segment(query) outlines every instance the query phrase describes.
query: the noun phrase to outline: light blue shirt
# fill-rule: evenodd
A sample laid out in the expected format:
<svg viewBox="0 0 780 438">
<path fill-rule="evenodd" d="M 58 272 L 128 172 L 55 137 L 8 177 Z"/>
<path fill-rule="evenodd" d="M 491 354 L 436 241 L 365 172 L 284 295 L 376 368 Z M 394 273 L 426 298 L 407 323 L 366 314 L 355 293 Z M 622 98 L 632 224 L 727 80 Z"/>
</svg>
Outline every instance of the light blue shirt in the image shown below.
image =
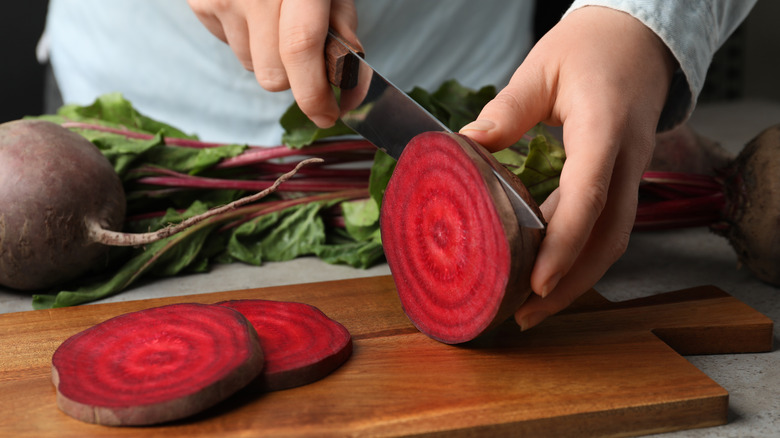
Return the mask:
<svg viewBox="0 0 780 438">
<path fill-rule="evenodd" d="M 46 31 L 51 50 L 49 55 L 65 103 L 90 104 L 98 95 L 119 90 L 143 113 L 200 136 L 203 140 L 268 145 L 279 144 L 282 130 L 277 120 L 292 101 L 291 92 L 268 93 L 257 84 L 253 74 L 243 69 L 229 47 L 209 33 L 183 0 L 50 0 Z M 503 0 L 357 0 L 359 38 L 364 46 L 367 60 L 383 75 L 406 91 L 417 85 L 429 90 L 452 78 L 474 89 L 488 84 L 503 88 L 532 45 L 533 1 Z M 636 17 L 656 33 L 668 45 L 681 66 L 665 112 L 665 125 L 679 123 L 690 113 L 701 90 L 712 55 L 749 12 L 755 0 L 576 0 L 571 9 L 593 4 L 619 9 Z"/>
<path fill-rule="evenodd" d="M 278 122 L 283 112 L 294 101 L 290 92 L 273 93 L 262 90 L 251 72 L 245 71 L 228 46 L 208 32 L 183 0 L 51 0 L 46 30 L 51 50 L 51 62 L 65 103 L 89 104 L 102 93 L 120 91 L 143 113 L 198 135 L 204 140 L 269 145 L 279 144 L 282 130 Z M 445 2 L 418 0 L 357 0 L 359 36 L 369 62 L 388 79 L 404 90 L 417 86 L 432 90 L 451 77 L 472 88 L 488 85 L 503 86 L 528 52 L 532 41 L 532 2 L 496 0 L 449 0 Z"/>
</svg>

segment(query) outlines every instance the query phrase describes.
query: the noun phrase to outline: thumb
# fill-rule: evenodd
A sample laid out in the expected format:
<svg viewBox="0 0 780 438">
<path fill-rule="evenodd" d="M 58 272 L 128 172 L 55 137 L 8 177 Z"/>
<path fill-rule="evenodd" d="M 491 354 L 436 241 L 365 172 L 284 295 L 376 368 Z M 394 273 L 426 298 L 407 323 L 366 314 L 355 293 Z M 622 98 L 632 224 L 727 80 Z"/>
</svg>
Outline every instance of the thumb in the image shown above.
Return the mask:
<svg viewBox="0 0 780 438">
<path fill-rule="evenodd" d="M 493 152 L 503 149 L 513 144 L 538 123 L 549 118 L 552 108 L 549 91 L 540 69 L 536 69 L 524 63 L 517 70 L 507 86 L 498 93 L 496 97 L 485 105 L 476 120 L 461 128 L 459 132 L 471 138 Z"/>
</svg>

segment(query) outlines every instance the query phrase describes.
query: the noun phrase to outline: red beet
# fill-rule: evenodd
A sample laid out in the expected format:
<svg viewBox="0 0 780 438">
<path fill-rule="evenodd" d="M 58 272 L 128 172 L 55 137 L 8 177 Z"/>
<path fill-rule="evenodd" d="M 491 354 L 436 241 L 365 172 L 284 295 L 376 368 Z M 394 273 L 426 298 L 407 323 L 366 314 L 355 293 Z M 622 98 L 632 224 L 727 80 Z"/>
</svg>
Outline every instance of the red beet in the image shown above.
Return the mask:
<svg viewBox="0 0 780 438">
<path fill-rule="evenodd" d="M 713 225 L 713 230 L 727 238 L 737 254 L 739 261 L 750 269 L 758 278 L 775 285 L 780 285 L 780 177 L 780 125 L 775 125 L 765 130 L 747 144 L 734 161 L 724 172 L 724 188 L 726 199 L 726 206 L 723 213 L 723 220 Z"/>
<path fill-rule="evenodd" d="M 122 227 L 125 213 L 125 199 L 122 184 L 110 163 L 94 145 L 83 137 L 53 123 L 36 120 L 20 120 L 0 124 L 0 285 L 22 290 L 42 289 L 67 281 L 99 264 L 107 248 L 89 238 L 87 223 L 94 223 L 102 228 L 118 230 Z"/>
<path fill-rule="evenodd" d="M 461 135 L 436 132 L 428 132 L 415 137 L 406 147 L 397 164 L 383 199 L 380 221 L 383 246 L 404 310 L 412 322 L 425 334 L 444 343 L 460 343 L 472 340 L 510 317 L 531 293 L 530 276 L 543 231 L 520 227 L 509 200 L 491 168 L 500 169 L 531 206 L 536 205 L 520 181 L 487 153 L 488 162 L 476 149 L 483 147 Z"/>
<path fill-rule="evenodd" d="M 231 300 L 217 304 L 240 311 L 253 325 L 259 334 L 260 341 L 265 357 L 265 368 L 255 382 L 261 390 L 271 391 L 290 388 L 307 384 L 325 377 L 345 362 L 352 353 L 351 335 L 344 326 L 328 317 L 316 307 L 301 303 L 264 300 Z"/>
<path fill-rule="evenodd" d="M 737 254 L 740 263 L 748 268 L 760 279 L 775 285 L 780 285 L 780 171 L 780 125 L 775 125 L 764 130 L 747 144 L 735 159 L 723 166 L 722 159 L 712 160 L 717 153 L 706 152 L 690 153 L 695 148 L 688 147 L 684 153 L 671 156 L 671 161 L 684 162 L 678 158 L 687 156 L 691 163 L 710 163 L 705 167 L 694 167 L 683 172 L 645 172 L 640 190 L 640 197 L 634 230 L 649 230 L 708 225 L 714 232 L 727 238 Z M 706 143 L 701 143 L 702 151 L 710 149 Z M 712 166 L 719 166 L 712 172 Z"/>
<path fill-rule="evenodd" d="M 734 159 L 733 155 L 716 142 L 699 134 L 686 123 L 672 130 L 656 134 L 656 143 L 652 160 L 648 170 L 655 171 L 682 172 L 697 174 L 714 175 Z"/>
<path fill-rule="evenodd" d="M 263 355 L 255 329 L 240 313 L 225 307 L 196 304 L 175 304 L 130 313 L 115 317 L 79 333 L 66 340 L 55 352 L 52 359 L 52 377 L 57 390 L 57 402 L 62 411 L 81 421 L 106 425 L 145 425 L 165 422 L 190 416 L 224 399 L 250 382 L 262 371 Z"/>
<path fill-rule="evenodd" d="M 123 224 L 126 206 L 122 183 L 110 163 L 91 142 L 59 125 L 41 120 L 19 120 L 0 124 L 0 285 L 20 290 L 39 290 L 61 285 L 99 266 L 109 246 L 135 246 L 151 243 L 170 236 L 208 218 L 260 199 L 275 191 L 278 186 L 293 176 L 304 164 L 323 160 L 311 158 L 298 163 L 295 168 L 278 178 L 270 187 L 172 226 L 150 233 L 132 234 L 119 232 Z"/>
</svg>

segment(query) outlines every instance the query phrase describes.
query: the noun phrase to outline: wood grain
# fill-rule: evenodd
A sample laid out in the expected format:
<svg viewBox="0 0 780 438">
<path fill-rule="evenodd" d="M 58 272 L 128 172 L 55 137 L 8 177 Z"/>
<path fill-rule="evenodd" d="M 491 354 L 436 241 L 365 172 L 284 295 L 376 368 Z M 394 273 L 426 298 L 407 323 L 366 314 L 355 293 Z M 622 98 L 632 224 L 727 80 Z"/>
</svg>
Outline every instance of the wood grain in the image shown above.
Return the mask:
<svg viewBox="0 0 780 438">
<path fill-rule="evenodd" d="M 359 49 L 350 45 L 348 49 L 342 44 L 350 44 L 344 38 L 337 34 L 331 29 L 326 39 L 324 52 L 326 71 L 327 76 L 330 83 L 343 90 L 348 90 L 356 87 L 358 82 L 359 66 L 359 62 L 350 50 L 362 57 L 364 56 L 363 52 Z M 335 41 L 337 37 L 342 43 Z"/>
<path fill-rule="evenodd" d="M 725 424 L 728 401 L 728 392 L 689 363 L 660 337 L 685 354 L 708 354 L 767 351 L 772 348 L 772 321 L 715 287 L 704 287 L 612 304 L 592 290 L 564 313 L 551 318 L 533 330 L 521 332 L 510 322 L 476 343 L 458 347 L 441 344 L 417 332 L 402 312 L 390 276 L 55 309 L 0 315 L 0 436 L 31 437 L 138 436 L 138 428 L 114 428 L 81 423 L 58 411 L 50 378 L 50 358 L 57 346 L 69 336 L 113 316 L 135 310 L 177 302 L 211 303 L 227 299 L 258 298 L 308 302 L 345 325 L 354 336 L 354 352 L 349 361 L 332 375 L 314 384 L 269 394 L 239 393 L 228 401 L 188 420 L 141 430 L 145 437 L 247 436 L 627 436 Z"/>
</svg>

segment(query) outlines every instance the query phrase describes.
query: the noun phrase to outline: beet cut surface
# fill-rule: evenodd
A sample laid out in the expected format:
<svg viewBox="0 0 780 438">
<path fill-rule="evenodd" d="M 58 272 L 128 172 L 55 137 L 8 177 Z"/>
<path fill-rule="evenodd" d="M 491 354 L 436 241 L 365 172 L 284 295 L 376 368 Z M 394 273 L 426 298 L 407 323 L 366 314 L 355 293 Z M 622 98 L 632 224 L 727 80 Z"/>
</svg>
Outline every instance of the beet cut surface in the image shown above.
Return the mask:
<svg viewBox="0 0 780 438">
<path fill-rule="evenodd" d="M 52 359 L 52 378 L 57 390 L 57 403 L 62 411 L 81 421 L 106 425 L 148 425 L 184 418 L 208 408 L 244 387 L 262 371 L 263 355 L 254 327 L 239 313 L 226 307 L 197 304 L 174 304 L 120 315 L 76 334 L 65 341 L 55 352 Z"/>
<path fill-rule="evenodd" d="M 530 293 L 530 274 L 543 231 L 520 227 L 510 203 L 500 183 L 493 173 L 493 168 L 501 172 L 531 205 L 536 206 L 522 183 L 489 155 L 487 161 L 478 150 L 481 146 L 461 135 L 438 132 L 429 132 L 417 136 L 408 144 L 399 160 L 384 196 L 380 220 L 383 246 L 405 312 L 418 329 L 434 339 L 453 344 L 470 341 L 504 321 L 517 310 Z"/>
<path fill-rule="evenodd" d="M 265 366 L 263 371 L 254 382 L 260 390 L 271 391 L 301 386 L 323 378 L 343 364 L 352 353 L 352 342 L 351 335 L 343 325 L 328 317 L 316 307 L 301 303 L 253 299 L 225 301 L 216 304 L 234 309 L 244 315 L 253 325 L 258 332 L 261 346 L 265 356 Z"/>
</svg>

